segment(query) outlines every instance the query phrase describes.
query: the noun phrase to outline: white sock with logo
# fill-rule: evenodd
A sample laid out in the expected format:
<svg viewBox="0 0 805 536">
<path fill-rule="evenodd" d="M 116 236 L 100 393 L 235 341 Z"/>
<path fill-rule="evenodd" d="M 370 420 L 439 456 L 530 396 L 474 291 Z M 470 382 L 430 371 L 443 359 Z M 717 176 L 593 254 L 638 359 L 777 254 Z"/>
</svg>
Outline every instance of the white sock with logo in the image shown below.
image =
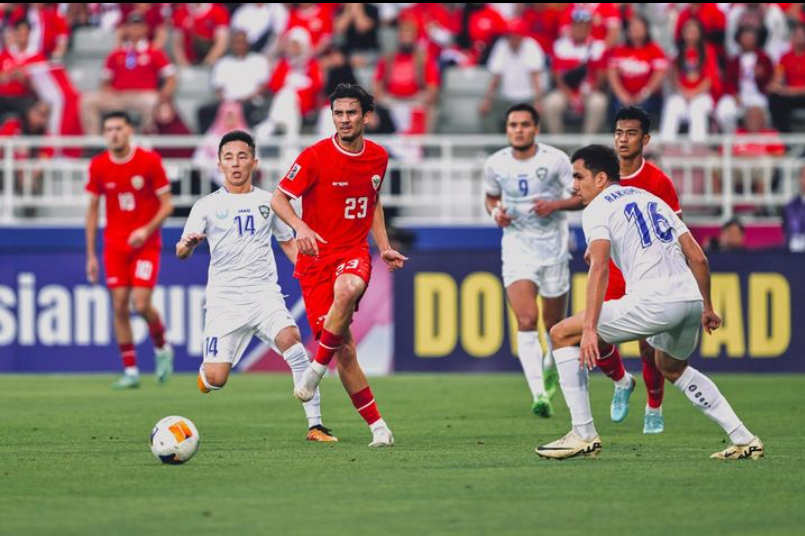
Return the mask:
<svg viewBox="0 0 805 536">
<path fill-rule="evenodd" d="M 519 359 L 534 400 L 540 395 L 545 393 L 543 374 L 543 353 L 536 331 L 526 332 L 520 331 L 517 335 Z"/>
<path fill-rule="evenodd" d="M 579 366 L 580 347 L 567 347 L 554 350 L 554 356 L 559 376 L 559 384 L 571 414 L 573 430 L 578 436 L 587 441 L 591 440 L 598 435 L 594 425 L 590 406 L 588 381 L 589 375 L 587 368 Z"/>
<path fill-rule="evenodd" d="M 294 384 L 298 383 L 302 377 L 305 371 L 311 364 L 308 354 L 305 348 L 300 342 L 285 351 L 282 355 L 287 364 L 291 368 Z M 322 424 L 321 416 L 320 397 L 319 389 L 317 388 L 313 397 L 310 401 L 303 403 L 303 407 L 308 421 L 308 426 L 311 427 Z"/>
<path fill-rule="evenodd" d="M 673 385 L 684 393 L 691 402 L 708 417 L 719 425 L 729 435 L 732 442 L 737 445 L 745 445 L 751 442 L 754 437 L 742 423 L 726 399 L 719 391 L 716 385 L 706 376 L 692 367 L 688 366 L 680 377 Z"/>
</svg>

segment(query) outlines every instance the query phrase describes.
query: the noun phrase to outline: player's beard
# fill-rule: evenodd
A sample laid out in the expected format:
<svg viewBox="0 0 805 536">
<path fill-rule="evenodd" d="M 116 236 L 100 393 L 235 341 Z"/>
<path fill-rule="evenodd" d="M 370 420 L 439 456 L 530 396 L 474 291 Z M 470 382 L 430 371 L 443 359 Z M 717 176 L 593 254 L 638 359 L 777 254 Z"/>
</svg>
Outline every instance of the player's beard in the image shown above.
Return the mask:
<svg viewBox="0 0 805 536">
<path fill-rule="evenodd" d="M 534 145 L 533 141 L 532 143 L 525 145 L 520 146 L 512 145 L 512 148 L 517 151 L 521 152 L 525 152 L 532 148 Z"/>
<path fill-rule="evenodd" d="M 338 134 L 340 140 L 344 142 L 351 143 L 353 142 L 362 136 L 364 132 L 363 129 L 354 128 L 352 134 L 346 135 L 340 132 Z"/>
</svg>

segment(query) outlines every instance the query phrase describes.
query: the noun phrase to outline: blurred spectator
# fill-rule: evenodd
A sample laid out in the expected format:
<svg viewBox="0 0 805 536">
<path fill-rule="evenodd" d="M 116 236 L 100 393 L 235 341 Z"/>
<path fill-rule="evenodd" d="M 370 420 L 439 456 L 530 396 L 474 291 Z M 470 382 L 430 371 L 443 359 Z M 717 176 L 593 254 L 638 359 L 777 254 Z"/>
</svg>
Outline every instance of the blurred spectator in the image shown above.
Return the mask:
<svg viewBox="0 0 805 536">
<path fill-rule="evenodd" d="M 497 39 L 507 31 L 507 23 L 500 13 L 485 3 L 466 3 L 462 20 L 462 30 L 457 37 L 456 44 L 462 49 L 468 52 L 471 58 L 471 63 L 485 64 L 491 51 L 491 47 Z"/>
<path fill-rule="evenodd" d="M 122 44 L 125 39 L 123 27 L 130 13 L 139 12 L 144 18 L 145 22 L 148 27 L 148 33 L 147 37 L 154 48 L 164 50 L 168 37 L 168 23 L 163 13 L 164 9 L 161 4 L 141 3 L 120 3 L 120 21 L 118 25 L 117 36 L 118 47 Z"/>
<path fill-rule="evenodd" d="M 805 23 L 800 23 L 794 28 L 791 43 L 791 50 L 782 57 L 776 71 L 775 76 L 769 87 L 769 105 L 775 127 L 782 132 L 786 133 L 791 132 L 791 115 L 794 110 L 805 108 Z"/>
<path fill-rule="evenodd" d="M 26 136 L 46 136 L 51 109 L 47 103 L 39 101 L 33 103 L 25 112 L 22 118 L 12 118 L 0 125 L 0 138 Z M 19 193 L 29 193 L 37 196 L 42 193 L 43 168 L 37 166 L 30 170 L 19 166 L 15 171 L 15 191 Z M 38 162 L 52 158 L 55 152 L 51 147 L 34 146 L 29 148 L 17 146 L 13 156 L 15 160 L 24 160 Z M 25 214 L 30 216 L 34 214 Z"/>
<path fill-rule="evenodd" d="M 570 4 L 563 4 L 536 3 L 532 4 L 525 4 L 526 8 L 520 16 L 528 31 L 529 36 L 536 40 L 542 49 L 549 51 L 553 49 L 554 42 L 559 38 L 560 32 L 560 22 L 565 18 L 565 14 L 573 9 Z M 492 4 L 493 9 L 497 4 Z"/>
<path fill-rule="evenodd" d="M 0 114 L 11 113 L 22 116 L 35 100 L 35 95 L 31 88 L 26 72 L 25 66 L 34 61 L 39 61 L 45 58 L 40 54 L 31 54 L 27 51 L 30 33 L 30 25 L 24 17 L 16 21 L 13 27 L 5 32 L 7 45 L 0 53 Z"/>
<path fill-rule="evenodd" d="M 504 111 L 514 104 L 520 102 L 533 103 L 536 109 L 541 110 L 541 99 L 543 88 L 542 75 L 546 63 L 543 51 L 535 40 L 527 36 L 528 30 L 523 21 L 515 21 L 510 24 L 506 38 L 498 40 L 492 50 L 486 67 L 493 75 L 485 97 L 480 104 L 479 110 L 481 114 L 488 117 L 487 132 L 501 132 L 499 123 Z"/>
<path fill-rule="evenodd" d="M 768 55 L 763 51 L 758 30 L 748 27 L 740 29 L 736 37 L 741 48 L 741 53 L 728 61 L 724 78 L 724 94 L 719 100 L 715 114 L 722 131 L 728 133 L 734 132 L 738 121 L 747 107 L 757 106 L 768 109 L 767 89 L 774 75 L 774 66 Z"/>
<path fill-rule="evenodd" d="M 251 50 L 255 52 L 266 52 L 272 58 L 277 56 L 279 52 L 280 37 L 285 31 L 288 24 L 289 14 L 287 7 L 281 3 L 247 3 L 241 5 L 233 14 L 231 26 L 233 30 L 238 30 L 246 32 Z"/>
<path fill-rule="evenodd" d="M 613 118 L 617 110 L 623 107 L 632 105 L 639 106 L 655 117 L 659 116 L 662 106 L 662 85 L 668 69 L 668 62 L 663 50 L 652 41 L 647 20 L 636 15 L 628 23 L 625 44 L 614 49 L 609 57 L 607 78 L 614 97 L 610 100 L 610 117 Z"/>
<path fill-rule="evenodd" d="M 727 252 L 734 252 L 745 251 L 745 229 L 743 223 L 737 218 L 733 218 L 722 225 L 718 238 L 711 237 L 704 243 L 704 249 L 709 252 L 714 252 L 718 251 Z"/>
<path fill-rule="evenodd" d="M 696 19 L 702 24 L 705 40 L 716 49 L 719 54 L 724 54 L 724 48 L 726 29 L 726 16 L 717 3 L 691 3 L 681 10 L 678 16 L 674 33 L 674 39 L 677 43 L 682 38 L 682 29 L 686 22 L 691 19 Z M 735 36 L 730 35 L 725 39 L 731 39 Z"/>
<path fill-rule="evenodd" d="M 740 27 L 753 27 L 761 32 L 761 38 L 765 43 L 765 50 L 774 61 L 778 61 L 788 49 L 789 33 L 787 20 L 785 15 L 778 5 L 773 3 L 733 3 L 727 16 L 727 28 L 726 49 L 728 57 L 734 57 L 741 52 L 734 38 Z"/>
<path fill-rule="evenodd" d="M 448 9 L 447 4 L 435 3 L 414 3 L 400 12 L 398 24 L 404 20 L 413 21 L 416 28 L 416 42 L 427 42 L 430 54 L 437 57 L 442 49 L 452 44 L 460 30 L 460 11 Z"/>
<path fill-rule="evenodd" d="M 343 3 L 339 10 L 335 20 L 335 32 L 340 38 L 343 52 L 354 67 L 361 67 L 376 63 L 380 51 L 379 40 L 379 31 L 380 19 L 379 10 L 375 5 L 362 3 Z"/>
<path fill-rule="evenodd" d="M 102 73 L 102 83 L 99 90 L 84 95 L 81 104 L 81 117 L 85 133 L 89 135 L 100 135 L 100 116 L 103 112 L 121 109 L 134 110 L 140 115 L 140 127 L 144 130 L 152 128 L 153 114 L 158 102 L 171 99 L 176 85 L 175 69 L 163 51 L 153 48 L 147 39 L 148 28 L 141 13 L 133 12 L 129 16 L 124 29 L 126 40 L 123 46 L 114 51 L 107 57 Z"/>
<path fill-rule="evenodd" d="M 229 12 L 218 3 L 187 3 L 180 4 L 173 14 L 173 26 L 175 31 L 173 38 L 173 54 L 178 66 L 199 65 L 212 66 L 226 51 L 229 20 Z"/>
<path fill-rule="evenodd" d="M 599 132 L 607 114 L 607 98 L 600 90 L 602 74 L 602 62 L 606 46 L 604 41 L 591 37 L 592 19 L 589 11 L 579 9 L 573 12 L 573 21 L 569 35 L 556 40 L 553 50 L 552 73 L 556 88 L 545 99 L 543 113 L 550 133 L 562 133 L 564 129 L 564 114 L 569 105 L 575 113 L 584 117 L 583 133 L 590 134 Z"/>
<path fill-rule="evenodd" d="M 310 37 L 311 54 L 317 55 L 327 47 L 332 42 L 333 36 L 333 25 L 335 4 L 321 3 L 300 3 L 291 8 L 288 24 L 288 30 L 296 28 L 302 28 L 306 30 Z"/>
<path fill-rule="evenodd" d="M 779 174 L 769 157 L 777 157 L 785 155 L 786 148 L 779 136 L 779 132 L 768 126 L 767 111 L 764 107 L 747 107 L 743 121 L 744 126 L 737 129 L 733 147 L 733 154 L 743 160 L 743 164 L 736 169 L 733 175 L 736 192 L 741 193 L 748 191 L 758 194 L 776 190 L 779 179 Z M 761 136 L 763 140 L 753 139 Z"/>
<path fill-rule="evenodd" d="M 273 96 L 266 120 L 254 128 L 259 138 L 264 139 L 282 132 L 292 140 L 300 135 L 303 117 L 312 117 L 317 110 L 318 98 L 322 85 L 322 78 L 320 70 L 311 50 L 311 39 L 309 33 L 303 27 L 294 27 L 287 32 L 283 39 L 283 57 L 276 65 L 267 85 L 268 92 Z"/>
<path fill-rule="evenodd" d="M 325 82 L 322 91 L 321 105 L 315 131 L 323 136 L 328 137 L 335 133 L 335 128 L 331 117 L 329 97 L 340 83 L 357 84 L 356 77 L 344 51 L 333 44 L 322 53 L 319 58 L 319 66 L 322 71 Z"/>
<path fill-rule="evenodd" d="M 184 121 L 172 102 L 166 100 L 158 103 L 155 109 L 153 122 L 151 128 L 143 133 L 150 135 L 171 136 L 179 136 L 192 135 L 193 133 Z M 181 158 L 190 156 L 192 149 L 188 155 L 187 149 L 156 149 L 159 154 L 166 158 Z"/>
<path fill-rule="evenodd" d="M 34 3 L 28 4 L 27 19 L 30 24 L 31 30 L 30 39 L 27 52 L 32 55 L 41 52 L 45 57 L 55 60 L 61 60 L 66 52 L 69 40 L 70 31 L 65 20 L 59 13 L 57 9 L 57 4 Z"/>
<path fill-rule="evenodd" d="M 805 22 L 805 3 L 777 3 L 784 12 L 788 20 L 790 26 L 800 23 Z"/>
<path fill-rule="evenodd" d="M 433 108 L 438 96 L 439 86 L 439 75 L 438 66 L 433 55 L 424 48 L 417 47 L 417 25 L 411 18 L 402 18 L 399 24 L 397 50 L 380 59 L 375 74 L 375 99 L 389 108 L 399 132 L 410 134 L 423 134 L 432 130 L 431 122 L 435 115 Z"/>
<path fill-rule="evenodd" d="M 666 99 L 663 111 L 660 128 L 662 140 L 673 141 L 677 139 L 681 122 L 686 121 L 690 124 L 690 140 L 701 141 L 707 139 L 709 119 L 714 107 L 714 95 L 718 95 L 720 75 L 714 49 L 704 40 L 703 25 L 696 19 L 689 19 L 682 28 L 681 40 L 677 43 L 678 55 L 674 64 L 672 82 L 676 91 Z"/>
<path fill-rule="evenodd" d="M 783 226 L 789 251 L 793 253 L 805 253 L 805 167 L 803 167 L 800 174 L 800 192 L 795 198 L 784 207 L 783 214 Z"/>
<path fill-rule="evenodd" d="M 559 22 L 560 35 L 568 35 L 573 22 L 572 17 L 577 10 L 586 10 L 591 14 L 592 34 L 593 38 L 604 41 L 608 50 L 614 47 L 620 42 L 623 20 L 617 4 L 609 3 L 573 3 L 572 8 L 564 11 Z"/>
<path fill-rule="evenodd" d="M 224 102 L 219 106 L 217 115 L 213 123 L 205 133 L 203 141 L 196 150 L 193 156 L 193 164 L 200 169 L 209 173 L 217 185 L 223 185 L 223 177 L 218 167 L 218 150 L 221 137 L 232 130 L 242 130 L 249 131 L 241 104 L 237 102 Z"/>
<path fill-rule="evenodd" d="M 201 132 L 206 132 L 216 117 L 218 107 L 222 101 L 238 101 L 242 104 L 248 123 L 253 126 L 263 118 L 258 116 L 261 111 L 265 114 L 264 105 L 265 100 L 262 94 L 269 77 L 269 64 L 266 55 L 250 51 L 247 34 L 241 30 L 237 30 L 231 33 L 230 53 L 217 61 L 212 71 L 211 84 L 216 93 L 217 101 L 202 106 L 198 112 L 199 127 Z"/>
</svg>

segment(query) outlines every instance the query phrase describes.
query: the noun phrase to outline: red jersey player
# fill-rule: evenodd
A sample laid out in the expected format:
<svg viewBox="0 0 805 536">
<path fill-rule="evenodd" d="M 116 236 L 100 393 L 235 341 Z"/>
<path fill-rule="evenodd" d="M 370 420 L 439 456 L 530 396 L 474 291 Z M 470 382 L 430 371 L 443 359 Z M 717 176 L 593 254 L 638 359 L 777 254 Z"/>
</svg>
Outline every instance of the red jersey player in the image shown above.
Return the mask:
<svg viewBox="0 0 805 536">
<path fill-rule="evenodd" d="M 645 111 L 638 107 L 630 106 L 619 110 L 615 119 L 615 147 L 620 163 L 620 183 L 645 190 L 655 195 L 667 203 L 681 217 L 681 207 L 672 181 L 657 167 L 643 158 L 643 150 L 650 140 L 651 118 Z M 650 434 L 661 433 L 664 428 L 664 420 L 661 409 L 664 391 L 664 378 L 654 361 L 654 349 L 643 340 L 640 340 L 640 351 L 643 364 L 643 377 L 647 388 L 648 400 L 644 416 L 644 433 Z M 611 346 L 611 350 L 603 352 L 598 364 L 602 371 L 616 383 L 611 408 L 611 418 L 614 423 L 623 422 L 628 412 L 628 402 L 636 383 L 631 374 L 626 373 L 616 346 Z M 605 300 L 617 300 L 626 295 L 626 285 L 623 275 L 610 260 L 609 280 Z"/>
<path fill-rule="evenodd" d="M 115 333 L 122 357 L 125 374 L 112 385 L 117 389 L 139 387 L 139 377 L 130 321 L 129 302 L 133 296 L 134 308 L 147 321 L 151 337 L 155 347 L 157 380 L 163 383 L 172 371 L 173 352 L 165 340 L 165 330 L 159 314 L 151 303 L 151 295 L 157 279 L 161 245 L 160 226 L 173 210 L 169 183 L 160 158 L 156 153 L 132 146 L 131 139 L 133 131 L 127 112 L 117 111 L 105 114 L 102 125 L 108 149 L 91 161 L 86 189 L 91 196 L 86 221 L 87 257 L 86 274 L 91 284 L 98 281 L 99 265 L 95 247 L 97 232 L 100 197 L 105 195 L 107 224 L 104 233 L 104 263 L 107 285 L 112 295 Z"/>
<path fill-rule="evenodd" d="M 279 184 L 272 201 L 272 210 L 295 230 L 299 253 L 294 275 L 300 281 L 309 323 L 320 343 L 314 361 L 296 385 L 294 395 L 304 402 L 311 398 L 332 358 L 336 356 L 340 378 L 356 409 L 369 425 L 373 435 L 370 447 L 393 446 L 393 435 L 381 416 L 371 390 L 357 359 L 356 347 L 349 326 L 371 276 L 371 259 L 367 238 L 370 231 L 390 271 L 402 268 L 406 258 L 390 247 L 379 195 L 388 162 L 388 154 L 382 147 L 364 138 L 364 129 L 374 109 L 374 98 L 358 85 L 340 84 L 329 98 L 336 134 L 305 149 Z M 289 202 L 302 197 L 303 216 L 299 218 Z"/>
</svg>

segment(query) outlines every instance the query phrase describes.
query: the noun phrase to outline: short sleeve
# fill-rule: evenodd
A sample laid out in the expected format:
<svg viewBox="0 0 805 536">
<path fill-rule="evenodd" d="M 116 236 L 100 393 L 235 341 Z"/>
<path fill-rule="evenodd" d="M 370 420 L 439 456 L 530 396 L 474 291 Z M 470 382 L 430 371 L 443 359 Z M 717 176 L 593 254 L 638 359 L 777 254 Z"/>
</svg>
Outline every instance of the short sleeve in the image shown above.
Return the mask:
<svg viewBox="0 0 805 536">
<path fill-rule="evenodd" d="M 689 229 L 679 216 L 675 213 L 672 210 L 670 216 L 671 220 L 671 224 L 675 231 L 677 237 L 679 237 L 686 233 L 690 233 Z"/>
<path fill-rule="evenodd" d="M 525 39 L 522 46 L 525 47 L 525 53 L 523 56 L 525 60 L 525 66 L 529 72 L 543 71 L 545 67 L 545 55 L 539 44 L 534 39 Z"/>
<path fill-rule="evenodd" d="M 166 77 L 174 75 L 176 71 L 173 65 L 168 57 L 165 53 L 160 50 L 153 50 L 153 58 L 154 64 L 160 76 Z"/>
<path fill-rule="evenodd" d="M 596 240 L 611 240 L 609 229 L 607 223 L 606 213 L 601 210 L 597 204 L 589 206 L 584 210 L 582 218 L 582 223 L 585 236 L 588 244 Z"/>
<path fill-rule="evenodd" d="M 203 201 L 198 201 L 193 206 L 184 227 L 182 235 L 184 237 L 190 234 L 203 234 L 206 232 L 207 224 L 207 220 L 205 212 L 203 208 Z"/>
<path fill-rule="evenodd" d="M 311 148 L 306 148 L 299 156 L 293 164 L 288 172 L 280 182 L 278 188 L 284 193 L 296 199 L 300 197 L 312 187 L 316 182 L 318 178 L 318 160 L 314 152 Z"/>
<path fill-rule="evenodd" d="M 171 188 L 170 182 L 167 176 L 160 156 L 156 153 L 152 153 L 152 187 L 156 195 L 161 195 L 162 193 L 169 192 Z"/>
<path fill-rule="evenodd" d="M 501 75 L 505 70 L 505 57 L 504 46 L 506 46 L 505 39 L 499 39 L 493 47 L 487 62 L 487 68 L 492 74 Z"/>
<path fill-rule="evenodd" d="M 102 181 L 97 168 L 97 165 L 94 161 L 90 163 L 88 171 L 88 179 L 85 185 L 85 190 L 90 193 L 99 196 L 103 195 L 104 191 L 103 190 Z"/>
<path fill-rule="evenodd" d="M 294 238 L 294 234 L 290 226 L 285 223 L 281 218 L 274 214 L 271 224 L 271 231 L 278 242 L 286 242 Z"/>
<path fill-rule="evenodd" d="M 498 197 L 502 195 L 502 191 L 498 176 L 491 164 L 489 158 L 485 164 L 484 169 L 485 189 L 485 193 L 490 196 Z"/>
<path fill-rule="evenodd" d="M 114 57 L 115 59 L 115 54 L 113 53 L 107 57 L 101 70 L 101 79 L 105 81 L 109 81 L 113 79 L 114 75 L 113 62 Z"/>
</svg>

